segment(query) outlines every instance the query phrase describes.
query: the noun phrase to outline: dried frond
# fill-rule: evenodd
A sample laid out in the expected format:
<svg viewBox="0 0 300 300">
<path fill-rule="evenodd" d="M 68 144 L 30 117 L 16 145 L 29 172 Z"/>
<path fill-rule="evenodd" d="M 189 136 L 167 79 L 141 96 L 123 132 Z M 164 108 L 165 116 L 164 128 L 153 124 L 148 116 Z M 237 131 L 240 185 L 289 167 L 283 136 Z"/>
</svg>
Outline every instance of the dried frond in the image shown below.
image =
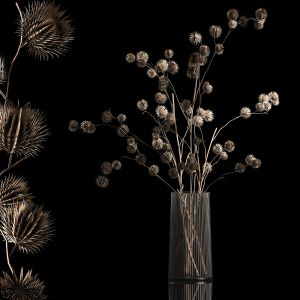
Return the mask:
<svg viewBox="0 0 300 300">
<path fill-rule="evenodd" d="M 73 28 L 70 20 L 65 11 L 61 10 L 54 2 L 42 1 L 43 2 L 35 1 L 29 4 L 19 21 L 19 27 L 18 32 L 23 38 L 23 46 L 27 46 L 29 54 L 34 56 L 42 60 L 46 60 L 63 55 L 67 52 L 70 43 L 73 39 Z"/>
<path fill-rule="evenodd" d="M 5 272 L 0 278 L 0 291 L 1 299 L 6 300 L 42 300 L 47 299 L 45 292 L 45 287 L 43 281 L 39 280 L 37 276 L 32 274 L 32 270 L 28 271 L 24 276 L 23 268 L 21 268 L 20 275 L 18 278 L 15 274 L 11 275 Z"/>
<path fill-rule="evenodd" d="M 29 193 L 29 188 L 26 181 L 23 178 L 14 176 L 10 174 L 6 177 L 0 181 L 0 208 L 4 208 L 11 205 L 15 204 L 17 202 L 30 200 L 32 198 L 30 194 Z"/>
<path fill-rule="evenodd" d="M 20 251 L 28 253 L 36 253 L 53 237 L 53 222 L 48 212 L 43 211 L 42 207 L 34 207 L 23 202 L 20 203 L 16 203 L 2 210 L 2 217 L 0 223 L 0 229 L 4 238 L 8 243 L 12 243 L 17 246 Z"/>
<path fill-rule="evenodd" d="M 34 109 L 28 104 L 20 107 L 11 103 L 0 104 L 0 151 L 4 151 L 10 154 L 14 154 L 18 156 L 35 156 L 42 148 L 42 144 L 46 139 L 46 137 L 49 133 L 44 121 L 44 115 L 41 111 Z"/>
</svg>

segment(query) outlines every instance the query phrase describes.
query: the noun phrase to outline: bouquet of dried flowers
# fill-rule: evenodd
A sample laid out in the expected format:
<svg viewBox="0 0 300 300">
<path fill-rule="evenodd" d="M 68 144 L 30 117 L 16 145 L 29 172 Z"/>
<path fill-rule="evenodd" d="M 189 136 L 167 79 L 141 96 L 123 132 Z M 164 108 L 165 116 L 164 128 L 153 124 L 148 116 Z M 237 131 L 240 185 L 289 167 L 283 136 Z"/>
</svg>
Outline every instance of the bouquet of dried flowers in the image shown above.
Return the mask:
<svg viewBox="0 0 300 300">
<path fill-rule="evenodd" d="M 31 3 L 22 11 L 17 3 L 16 4 L 19 13 L 18 26 L 19 45 L 11 62 L 7 67 L 5 58 L 0 57 L 0 142 L 1 160 L 6 165 L 0 172 L 0 228 L 1 242 L 4 242 L 8 272 L 4 272 L 0 277 L 0 298 L 4 300 L 23 300 L 27 299 L 36 300 L 46 299 L 44 283 L 31 270 L 25 271 L 22 266 L 18 271 L 13 265 L 11 259 L 15 251 L 19 251 L 25 254 L 33 254 L 39 252 L 53 236 L 53 221 L 48 211 L 44 210 L 42 206 L 36 204 L 30 191 L 27 180 L 22 177 L 9 173 L 12 169 L 25 160 L 38 155 L 49 132 L 44 119 L 44 114 L 39 110 L 31 107 L 29 103 L 24 104 L 20 101 L 14 101 L 11 96 L 10 89 L 13 68 L 21 50 L 26 49 L 28 54 L 32 55 L 41 60 L 47 60 L 65 53 L 72 38 L 73 29 L 68 18 L 62 10 L 52 2 L 45 1 L 41 2 L 36 1 Z"/>
<path fill-rule="evenodd" d="M 101 165 L 101 173 L 96 179 L 96 184 L 101 188 L 109 187 L 109 180 L 108 176 L 112 171 L 121 169 L 123 159 L 129 159 L 146 168 L 150 175 L 158 178 L 168 185 L 173 191 L 203 192 L 208 190 L 211 185 L 225 176 L 236 173 L 244 173 L 249 166 L 257 170 L 261 165 L 261 160 L 252 154 L 248 154 L 242 161 L 235 163 L 231 170 L 210 181 L 218 164 L 227 160 L 236 147 L 235 141 L 229 140 L 219 140 L 221 134 L 228 125 L 240 119 L 248 119 L 254 115 L 267 114 L 275 106 L 279 105 L 279 95 L 274 91 L 260 94 L 254 108 L 246 107 L 241 107 L 239 113 L 219 127 L 214 129 L 209 137 L 206 132 L 206 127 L 209 128 L 215 117 L 214 112 L 208 108 L 204 99 L 213 92 L 213 85 L 208 81 L 207 76 L 213 62 L 217 56 L 221 56 L 225 49 L 225 43 L 230 35 L 239 28 L 247 26 L 249 22 L 253 22 L 257 31 L 263 29 L 267 16 L 266 9 L 260 8 L 255 11 L 255 15 L 252 19 L 242 15 L 235 9 L 231 9 L 227 12 L 228 26 L 227 33 L 224 34 L 221 26 L 215 25 L 210 26 L 209 31 L 210 40 L 205 40 L 201 33 L 194 31 L 189 36 L 189 41 L 195 48 L 189 57 L 185 76 L 192 81 L 192 90 L 187 92 L 188 98 L 178 93 L 172 78 L 180 71 L 179 65 L 174 59 L 174 51 L 170 49 L 164 50 L 164 56 L 155 63 L 150 62 L 149 54 L 145 51 L 139 51 L 135 53 L 128 53 L 125 58 L 127 63 L 135 63 L 140 68 L 145 69 L 146 75 L 152 80 L 157 80 L 157 90 L 154 94 L 154 106 L 152 110 L 153 103 L 145 99 L 138 100 L 136 105 L 138 110 L 153 121 L 153 128 L 149 135 L 150 141 L 140 137 L 132 132 L 127 124 L 127 116 L 122 113 L 116 115 L 109 110 L 102 112 L 101 123 L 97 124 L 87 120 L 80 123 L 74 119 L 69 122 L 69 130 L 73 132 L 79 129 L 84 133 L 91 134 L 95 132 L 97 127 L 104 125 L 114 128 L 119 136 L 126 139 L 126 149 L 128 154 L 112 162 L 105 161 Z M 149 158 L 145 153 L 145 147 L 151 149 L 159 155 L 160 162 L 167 166 L 166 175 L 161 172 L 162 167 L 157 163 L 149 163 Z"/>
</svg>

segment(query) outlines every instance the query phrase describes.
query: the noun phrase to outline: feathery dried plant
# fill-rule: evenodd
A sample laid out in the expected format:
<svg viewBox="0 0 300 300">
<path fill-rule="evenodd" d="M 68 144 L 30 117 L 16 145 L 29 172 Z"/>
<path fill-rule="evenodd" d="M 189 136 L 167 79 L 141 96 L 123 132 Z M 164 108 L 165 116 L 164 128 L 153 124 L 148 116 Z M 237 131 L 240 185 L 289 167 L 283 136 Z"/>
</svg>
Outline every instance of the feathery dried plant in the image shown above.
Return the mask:
<svg viewBox="0 0 300 300">
<path fill-rule="evenodd" d="M 137 100 L 137 108 L 141 113 L 150 117 L 154 124 L 152 132 L 148 134 L 152 141 L 147 143 L 145 139 L 138 136 L 132 132 L 126 122 L 127 118 L 125 114 L 114 115 L 110 110 L 102 112 L 101 123 L 95 124 L 91 121 L 84 121 L 80 123 L 74 119 L 69 122 L 69 130 L 74 132 L 78 129 L 87 134 L 94 133 L 98 126 L 105 125 L 116 129 L 118 136 L 126 138 L 126 150 L 132 156 L 126 155 L 113 162 L 103 162 L 101 166 L 101 173 L 96 179 L 96 184 L 101 188 L 107 188 L 110 182 L 107 176 L 114 170 L 120 170 L 122 159 L 130 159 L 143 166 L 148 170 L 149 174 L 158 178 L 168 185 L 174 191 L 204 192 L 208 190 L 212 184 L 227 175 L 244 172 L 249 167 L 256 169 L 261 166 L 261 160 L 252 154 L 248 154 L 242 162 L 236 162 L 232 170 L 224 173 L 210 181 L 218 164 L 229 159 L 230 155 L 236 149 L 236 143 L 230 139 L 217 140 L 227 126 L 239 119 L 248 119 L 254 115 L 267 114 L 273 106 L 279 105 L 279 95 L 274 91 L 260 94 L 253 110 L 248 107 L 241 107 L 239 114 L 212 131 L 212 136 L 208 136 L 205 130 L 214 120 L 215 116 L 212 110 L 206 108 L 205 98 L 213 92 L 213 86 L 207 79 L 213 60 L 224 53 L 224 45 L 230 35 L 239 28 L 247 26 L 249 22 L 253 22 L 257 31 L 263 29 L 267 16 L 267 11 L 261 7 L 255 11 L 255 16 L 251 18 L 240 16 L 236 9 L 231 9 L 227 12 L 228 26 L 227 33 L 222 34 L 224 30 L 221 26 L 215 25 L 210 26 L 209 33 L 211 40 L 206 43 L 202 35 L 196 31 L 189 34 L 189 41 L 195 48 L 189 57 L 186 71 L 186 75 L 192 82 L 192 90 L 186 92 L 192 96 L 186 100 L 182 95 L 182 87 L 179 95 L 171 78 L 179 72 L 179 66 L 173 58 L 175 52 L 171 49 L 164 50 L 164 57 L 160 59 L 154 64 L 150 62 L 149 55 L 146 51 L 139 51 L 135 53 L 128 53 L 125 58 L 127 63 L 135 63 L 140 68 L 144 68 L 148 77 L 153 80 L 157 80 L 158 88 L 154 95 L 155 107 L 151 112 L 149 100 L 143 99 Z M 160 173 L 161 168 L 158 163 L 147 163 L 148 159 L 143 150 L 145 146 L 155 151 L 160 156 L 160 162 L 168 166 L 165 176 Z"/>
<path fill-rule="evenodd" d="M 11 263 L 11 257 L 16 249 L 25 254 L 39 252 L 53 236 L 53 221 L 49 212 L 44 210 L 42 206 L 38 206 L 34 201 L 27 182 L 23 177 L 7 173 L 27 158 L 36 156 L 43 147 L 43 143 L 49 133 L 43 113 L 39 110 L 31 107 L 29 103 L 23 104 L 14 102 L 10 95 L 10 82 L 13 68 L 21 50 L 26 48 L 29 55 L 33 55 L 40 60 L 47 60 L 64 54 L 67 50 L 72 37 L 73 29 L 69 19 L 66 15 L 54 2 L 42 1 L 33 1 L 22 11 L 16 2 L 16 6 L 19 13 L 18 24 L 19 45 L 8 68 L 4 58 L 0 57 L 0 96 L 3 100 L 0 104 L 0 151 L 4 161 L 7 160 L 7 166 L 0 173 L 0 233 L 5 244 L 6 258 L 9 272 L 3 272 L 3 276 L 0 276 L 0 298 L 4 300 L 39 300 L 46 299 L 44 282 L 40 280 L 29 269 L 25 274 L 22 266 L 18 273 Z"/>
</svg>

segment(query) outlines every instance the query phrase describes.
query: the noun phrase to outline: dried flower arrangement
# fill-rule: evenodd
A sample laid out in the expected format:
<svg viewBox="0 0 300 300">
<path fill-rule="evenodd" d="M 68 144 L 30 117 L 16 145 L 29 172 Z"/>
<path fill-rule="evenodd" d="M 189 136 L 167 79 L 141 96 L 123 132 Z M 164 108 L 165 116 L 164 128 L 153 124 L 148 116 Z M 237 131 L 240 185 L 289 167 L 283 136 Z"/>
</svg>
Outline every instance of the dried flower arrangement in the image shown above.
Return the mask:
<svg viewBox="0 0 300 300">
<path fill-rule="evenodd" d="M 157 177 L 165 183 L 174 191 L 206 192 L 212 184 L 227 175 L 244 172 L 249 167 L 256 169 L 261 166 L 261 160 L 252 154 L 248 154 L 243 161 L 236 163 L 232 170 L 221 175 L 208 183 L 208 178 L 213 174 L 217 164 L 227 160 L 236 147 L 236 143 L 232 140 L 216 141 L 227 126 L 238 119 L 249 119 L 252 115 L 267 114 L 273 106 L 279 105 L 279 95 L 274 91 L 260 94 L 254 110 L 246 106 L 241 108 L 239 114 L 212 131 L 212 135 L 209 139 L 203 129 L 214 121 L 214 114 L 212 110 L 205 108 L 204 98 L 213 92 L 213 86 L 207 79 L 207 75 L 216 56 L 222 55 L 224 51 L 224 45 L 228 38 L 236 29 L 247 26 L 249 22 L 253 22 L 257 30 L 263 29 L 267 16 L 267 11 L 261 7 L 255 11 L 255 18 L 241 17 L 236 9 L 231 9 L 227 12 L 228 30 L 223 39 L 222 37 L 223 29 L 217 25 L 210 26 L 209 32 L 212 42 L 212 47 L 205 43 L 201 33 L 194 31 L 189 36 L 189 41 L 196 48 L 189 56 L 186 75 L 193 83 L 190 98 L 186 99 L 179 94 L 172 82 L 172 77 L 179 72 L 179 65 L 173 60 L 174 51 L 170 49 L 164 50 L 164 57 L 160 59 L 153 65 L 149 60 L 149 54 L 145 51 L 139 51 L 135 54 L 129 52 L 125 58 L 127 63 L 136 63 L 139 68 L 144 68 L 148 77 L 152 80 L 158 80 L 158 89 L 154 96 L 156 107 L 152 113 L 149 108 L 151 104 L 145 99 L 137 100 L 137 109 L 143 114 L 149 116 L 154 123 L 151 142 L 147 142 L 132 132 L 127 124 L 127 116 L 123 113 L 115 115 L 109 110 L 102 112 L 101 123 L 95 124 L 91 121 L 84 121 L 80 123 L 74 119 L 69 122 L 69 131 L 74 132 L 80 129 L 83 133 L 90 134 L 94 133 L 97 127 L 105 125 L 116 129 L 118 135 L 126 139 L 126 149 L 131 156 L 126 155 L 119 159 L 112 162 L 105 161 L 101 165 L 101 173 L 96 179 L 96 184 L 101 188 L 107 188 L 110 182 L 108 176 L 112 171 L 121 169 L 123 159 L 129 159 L 146 168 L 150 175 Z M 168 167 L 167 176 L 161 175 L 159 164 L 148 164 L 149 157 L 144 154 L 142 147 L 150 148 L 158 153 L 161 162 Z"/>
<path fill-rule="evenodd" d="M 12 100 L 10 89 L 10 84 L 13 68 L 21 50 L 26 49 L 28 54 L 32 55 L 41 60 L 47 60 L 61 55 L 65 53 L 72 38 L 73 29 L 68 18 L 62 10 L 52 2 L 44 1 L 40 2 L 36 1 L 31 3 L 22 11 L 16 2 L 16 6 L 19 13 L 18 22 L 18 28 L 19 44 L 16 52 L 9 66 L 6 66 L 6 60 L 0 56 L 0 95 L 2 99 L 0 106 L 0 150 L 2 154 L 2 161 L 7 161 L 6 167 L 0 171 L 0 232 L 4 245 L 9 272 L 4 272 L 0 279 L 0 298 L 4 300 L 46 299 L 44 283 L 31 270 L 25 271 L 22 266 L 18 272 L 11 262 L 11 258 L 16 249 L 25 254 L 34 254 L 40 251 L 53 236 L 53 221 L 48 211 L 44 210 L 42 206 L 36 204 L 30 191 L 27 181 L 22 177 L 8 173 L 24 160 L 38 155 L 49 132 L 45 122 L 44 114 L 39 110 L 31 107 L 30 103 L 24 104 Z"/>
</svg>

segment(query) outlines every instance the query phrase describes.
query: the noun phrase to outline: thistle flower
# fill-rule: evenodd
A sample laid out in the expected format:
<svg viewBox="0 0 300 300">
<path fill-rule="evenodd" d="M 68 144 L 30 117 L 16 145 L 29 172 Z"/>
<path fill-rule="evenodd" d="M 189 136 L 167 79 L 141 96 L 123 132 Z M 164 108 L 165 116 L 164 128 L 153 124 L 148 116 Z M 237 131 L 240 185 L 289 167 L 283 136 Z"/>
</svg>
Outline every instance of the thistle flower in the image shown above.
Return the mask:
<svg viewBox="0 0 300 300">
<path fill-rule="evenodd" d="M 214 113 L 210 110 L 205 110 L 202 115 L 203 120 L 206 122 L 212 122 L 214 118 Z"/>
<path fill-rule="evenodd" d="M 111 173 L 113 168 L 111 163 L 109 162 L 103 162 L 101 165 L 100 169 L 101 169 L 102 174 L 107 175 Z"/>
<path fill-rule="evenodd" d="M 96 180 L 95 181 L 97 186 L 100 188 L 107 188 L 109 185 L 109 179 L 107 177 L 100 175 L 96 178 Z"/>
<path fill-rule="evenodd" d="M 199 115 L 195 115 L 193 118 L 193 123 L 195 127 L 199 128 L 203 126 L 204 122 L 203 118 Z"/>
<path fill-rule="evenodd" d="M 245 159 L 246 164 L 249 166 L 251 166 L 252 162 L 256 159 L 254 155 L 252 154 L 248 154 Z"/>
<path fill-rule="evenodd" d="M 122 123 L 126 121 L 127 120 L 127 116 L 124 114 L 118 114 L 117 119 L 120 123 Z"/>
<path fill-rule="evenodd" d="M 169 64 L 168 64 L 167 60 L 163 59 L 161 59 L 156 63 L 155 67 L 155 71 L 158 73 L 163 73 L 167 71 L 168 69 Z"/>
<path fill-rule="evenodd" d="M 156 69 L 150 68 L 147 70 L 147 76 L 152 79 L 156 77 L 157 76 L 157 72 L 154 70 Z"/>
<path fill-rule="evenodd" d="M 113 116 L 111 112 L 109 111 L 104 111 L 101 116 L 101 118 L 102 122 L 107 124 L 111 122 L 112 122 L 113 118 Z"/>
<path fill-rule="evenodd" d="M 215 47 L 215 52 L 218 56 L 219 55 L 223 54 L 224 50 L 224 48 L 223 44 L 216 44 Z"/>
<path fill-rule="evenodd" d="M 32 275 L 32 270 L 28 271 L 24 276 L 23 268 L 21 268 L 19 279 L 15 274 L 11 275 L 5 272 L 0 278 L 0 291 L 1 299 L 6 300 L 43 300 L 47 298 L 45 294 L 45 287 L 43 281 L 38 279 L 37 275 Z"/>
<path fill-rule="evenodd" d="M 166 49 L 164 52 L 164 54 L 165 58 L 170 59 L 174 56 L 174 51 L 170 49 Z"/>
<path fill-rule="evenodd" d="M 53 222 L 50 217 L 49 213 L 42 210 L 42 207 L 33 207 L 23 202 L 17 203 L 5 208 L 2 212 L 2 217 L 0 221 L 0 230 L 5 240 L 9 243 L 13 243 L 20 251 L 28 253 L 34 253 L 39 251 L 53 236 Z"/>
<path fill-rule="evenodd" d="M 61 10 L 60 7 L 56 6 L 54 2 L 41 1 L 43 2 L 35 1 L 29 4 L 22 16 L 22 20 L 19 18 L 19 27 L 18 32 L 23 38 L 23 42 L 22 46 L 26 46 L 30 55 L 33 55 L 41 60 L 45 60 L 65 54 L 69 47 L 69 43 L 73 40 L 73 28 L 71 25 L 70 19 L 66 16 L 66 12 Z"/>
<path fill-rule="evenodd" d="M 251 110 L 247 107 L 242 107 L 244 108 L 241 108 L 240 112 L 240 116 L 245 119 L 246 119 L 250 118 L 251 114 Z"/>
<path fill-rule="evenodd" d="M 155 95 L 155 99 L 157 103 L 161 104 L 165 104 L 167 100 L 167 97 L 165 93 L 157 92 Z"/>
<path fill-rule="evenodd" d="M 148 169 L 149 174 L 152 176 L 157 176 L 159 172 L 159 167 L 156 165 L 151 165 Z"/>
<path fill-rule="evenodd" d="M 137 51 L 136 58 L 137 62 L 140 63 L 146 64 L 149 58 L 149 56 L 147 52 L 143 51 L 139 51 L 138 53 Z"/>
<path fill-rule="evenodd" d="M 138 101 L 137 104 L 137 108 L 141 111 L 146 111 L 148 107 L 148 102 L 144 99 L 142 99 Z"/>
<path fill-rule="evenodd" d="M 121 137 L 127 137 L 130 131 L 128 126 L 125 124 L 120 125 L 117 129 L 117 134 Z"/>
<path fill-rule="evenodd" d="M 160 119 L 164 119 L 166 118 L 168 114 L 168 110 L 165 106 L 161 105 L 158 105 L 156 109 L 156 113 L 157 115 Z"/>
<path fill-rule="evenodd" d="M 179 69 L 179 68 L 178 64 L 174 61 L 170 61 L 168 65 L 168 72 L 172 75 L 174 75 L 178 73 Z"/>
<path fill-rule="evenodd" d="M 272 106 L 273 105 L 269 102 L 265 102 L 264 104 L 263 102 L 264 110 L 264 111 L 269 112 L 271 110 Z"/>
<path fill-rule="evenodd" d="M 218 143 L 214 145 L 212 149 L 213 153 L 217 155 L 221 155 L 220 154 L 223 150 L 223 146 L 220 144 Z"/>
<path fill-rule="evenodd" d="M 189 37 L 189 41 L 194 45 L 199 45 L 202 41 L 202 36 L 199 32 L 195 31 L 191 33 L 190 33 Z"/>
<path fill-rule="evenodd" d="M 220 37 L 222 33 L 222 29 L 221 27 L 216 25 L 211 25 L 213 26 L 210 26 L 209 30 L 209 34 L 215 39 Z"/>
<path fill-rule="evenodd" d="M 246 167 L 243 163 L 240 162 L 236 163 L 236 164 L 234 168 L 235 172 L 237 172 L 241 174 L 245 172 L 246 168 Z"/>
<path fill-rule="evenodd" d="M 147 160 L 146 155 L 145 155 L 141 153 L 140 153 L 136 155 L 135 160 L 137 164 L 141 165 L 145 165 L 145 164 Z"/>
<path fill-rule="evenodd" d="M 230 152 L 229 153 L 234 151 L 235 149 L 235 143 L 233 141 L 229 140 L 227 140 L 224 145 L 224 149 L 226 152 Z"/>
<path fill-rule="evenodd" d="M 126 55 L 125 59 L 127 63 L 131 63 L 135 62 L 136 58 L 134 54 L 133 53 L 130 53 L 126 54 Z"/>
<path fill-rule="evenodd" d="M 2 84 L 6 82 L 7 75 L 6 71 L 5 62 L 3 58 L 1 56 L 0 59 L 0 84 Z"/>
<path fill-rule="evenodd" d="M 199 48 L 199 52 L 201 56 L 208 57 L 210 53 L 210 48 L 206 45 L 201 45 Z"/>
<path fill-rule="evenodd" d="M 213 86 L 207 81 L 205 81 L 202 86 L 203 91 L 207 94 L 210 94 L 213 90 Z"/>
<path fill-rule="evenodd" d="M 78 130 L 79 126 L 79 124 L 77 120 L 71 120 L 69 121 L 68 130 L 72 132 L 76 132 Z"/>
<path fill-rule="evenodd" d="M 235 9 L 231 9 L 227 11 L 227 18 L 230 20 L 237 20 L 239 16 L 239 12 Z"/>
<path fill-rule="evenodd" d="M 0 183 L 0 209 L 12 205 L 17 202 L 24 201 L 31 199 L 31 195 L 29 193 L 29 189 L 27 183 L 23 178 L 14 176 L 15 175 L 8 175 L 8 176 L 1 180 Z"/>
<path fill-rule="evenodd" d="M 136 144 L 136 142 L 134 138 L 135 137 L 129 137 L 126 142 L 127 142 L 127 145 Z"/>
<path fill-rule="evenodd" d="M 270 98 L 269 95 L 263 93 L 261 94 L 260 94 L 258 98 L 259 102 L 263 103 L 268 102 L 269 102 Z"/>
<path fill-rule="evenodd" d="M 80 125 L 80 128 L 82 132 L 88 134 L 92 134 L 96 131 L 96 127 L 94 123 L 88 120 L 84 120 L 86 121 L 82 121 Z"/>
<path fill-rule="evenodd" d="M 183 111 L 187 110 L 191 108 L 191 101 L 187 99 L 186 99 L 182 101 L 180 105 L 182 106 L 180 107 L 184 110 Z"/>
<path fill-rule="evenodd" d="M 116 160 L 115 159 L 112 163 L 112 167 L 113 169 L 119 171 L 117 170 L 121 170 L 122 166 L 122 163 L 120 161 Z"/>
<path fill-rule="evenodd" d="M 46 139 L 46 137 L 49 133 L 44 121 L 44 114 L 38 110 L 33 108 L 28 104 L 20 107 L 11 103 L 0 104 L 0 150 L 4 151 L 10 154 L 10 155 L 15 154 L 18 156 L 35 156 L 43 148 L 42 144 Z"/>
</svg>

